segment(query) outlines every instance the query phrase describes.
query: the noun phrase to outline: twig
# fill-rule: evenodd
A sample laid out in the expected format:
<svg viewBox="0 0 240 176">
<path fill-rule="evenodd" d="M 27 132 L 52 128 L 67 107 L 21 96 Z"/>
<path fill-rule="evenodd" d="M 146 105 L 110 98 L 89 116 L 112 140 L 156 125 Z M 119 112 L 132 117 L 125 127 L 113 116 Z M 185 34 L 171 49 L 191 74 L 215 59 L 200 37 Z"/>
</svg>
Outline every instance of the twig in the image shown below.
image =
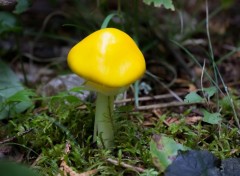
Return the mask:
<svg viewBox="0 0 240 176">
<path fill-rule="evenodd" d="M 157 112 L 156 108 L 155 110 L 154 108 L 152 112 L 159 118 L 162 116 Z M 163 123 L 169 127 L 170 125 L 164 118 Z"/>
<path fill-rule="evenodd" d="M 38 155 L 38 156 L 35 160 L 31 165 L 31 167 L 37 166 L 36 165 L 41 158 L 42 158 L 42 154 Z"/>
<path fill-rule="evenodd" d="M 0 144 L 2 144 L 12 141 L 18 137 L 22 136 L 32 131 L 34 129 L 32 128 L 30 129 L 29 129 L 15 136 L 5 139 L 1 141 L 0 140 Z"/>
<path fill-rule="evenodd" d="M 169 103 L 154 104 L 152 105 L 140 106 L 137 108 L 135 109 L 140 110 L 146 110 L 160 108 L 174 107 L 179 106 L 186 106 L 198 104 L 204 104 L 203 102 L 185 103 L 187 102 L 171 102 Z"/>
<path fill-rule="evenodd" d="M 173 97 L 177 100 L 181 102 L 183 102 L 183 100 L 173 91 L 169 88 L 169 85 L 171 85 L 175 82 L 173 81 L 170 81 L 172 82 L 168 85 L 167 85 L 161 81 L 160 81 L 159 77 L 147 71 L 146 70 L 146 74 L 150 76 L 163 87 L 171 94 L 172 94 Z M 174 81 L 176 78 L 176 75 L 175 77 Z"/>
<path fill-rule="evenodd" d="M 164 95 L 149 96 L 143 97 L 139 97 L 139 101 L 144 101 L 155 100 L 162 99 L 171 98 L 174 96 L 171 94 L 162 94 Z M 134 100 L 134 98 L 126 98 L 128 99 L 118 100 L 113 103 L 118 104 L 129 102 L 133 102 Z M 185 93 L 175 93 L 179 96 L 181 96 L 187 94 Z"/>
<path fill-rule="evenodd" d="M 137 172 L 144 172 L 145 170 L 145 169 L 138 167 L 127 164 L 123 162 L 119 162 L 116 160 L 109 158 L 108 157 L 107 161 L 117 166 L 119 166 L 119 165 L 125 168 L 130 169 Z"/>
<path fill-rule="evenodd" d="M 37 57 L 30 53 L 23 53 L 22 55 L 29 59 L 33 61 L 42 62 L 42 63 L 49 62 L 57 61 L 62 62 L 65 60 L 66 60 L 66 58 L 61 56 L 57 57 L 52 57 L 44 59 Z"/>
</svg>

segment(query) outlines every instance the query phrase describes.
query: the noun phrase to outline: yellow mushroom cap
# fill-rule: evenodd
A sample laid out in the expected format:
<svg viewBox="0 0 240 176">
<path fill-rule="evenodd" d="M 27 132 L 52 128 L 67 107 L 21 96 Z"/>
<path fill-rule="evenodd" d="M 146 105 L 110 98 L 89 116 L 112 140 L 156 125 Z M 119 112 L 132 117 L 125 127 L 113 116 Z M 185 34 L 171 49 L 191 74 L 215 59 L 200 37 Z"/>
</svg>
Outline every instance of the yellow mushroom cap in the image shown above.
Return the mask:
<svg viewBox="0 0 240 176">
<path fill-rule="evenodd" d="M 107 92 L 109 88 L 112 89 L 126 87 L 138 79 L 144 74 L 146 67 L 144 57 L 143 55 L 131 37 L 125 33 L 117 29 L 113 28 L 106 28 L 97 31 L 91 34 L 75 45 L 70 51 L 68 55 L 68 64 L 71 70 L 86 80 L 90 82 L 91 86 L 97 85 L 101 89 L 105 87 Z"/>
</svg>

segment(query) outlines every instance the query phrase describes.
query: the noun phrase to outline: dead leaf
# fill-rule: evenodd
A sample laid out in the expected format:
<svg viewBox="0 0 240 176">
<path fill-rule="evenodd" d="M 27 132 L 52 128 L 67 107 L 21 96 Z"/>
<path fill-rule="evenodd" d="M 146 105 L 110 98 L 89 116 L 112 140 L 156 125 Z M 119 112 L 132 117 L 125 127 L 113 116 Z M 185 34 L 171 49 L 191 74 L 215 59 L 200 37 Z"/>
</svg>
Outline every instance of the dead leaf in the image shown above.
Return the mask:
<svg viewBox="0 0 240 176">
<path fill-rule="evenodd" d="M 190 117 L 186 117 L 185 120 L 186 124 L 192 125 L 193 124 L 198 122 L 202 120 L 203 117 L 201 116 L 194 116 Z"/>
<path fill-rule="evenodd" d="M 179 124 L 180 122 L 180 120 L 178 118 L 174 117 L 169 117 L 164 121 L 167 122 L 169 125 L 174 123 L 176 124 Z"/>
<path fill-rule="evenodd" d="M 68 166 L 66 162 L 63 160 L 60 165 L 60 170 L 62 170 L 64 174 L 64 176 L 90 176 L 97 173 L 98 171 L 99 170 L 95 169 L 81 173 L 78 173 L 72 169 L 72 168 Z M 60 174 L 57 175 L 60 176 Z"/>
<path fill-rule="evenodd" d="M 196 91 L 197 89 L 195 85 L 193 84 L 188 80 L 177 78 L 179 79 L 176 79 L 175 83 L 181 84 L 181 87 L 186 87 L 188 91 L 192 92 L 190 91 Z"/>
</svg>

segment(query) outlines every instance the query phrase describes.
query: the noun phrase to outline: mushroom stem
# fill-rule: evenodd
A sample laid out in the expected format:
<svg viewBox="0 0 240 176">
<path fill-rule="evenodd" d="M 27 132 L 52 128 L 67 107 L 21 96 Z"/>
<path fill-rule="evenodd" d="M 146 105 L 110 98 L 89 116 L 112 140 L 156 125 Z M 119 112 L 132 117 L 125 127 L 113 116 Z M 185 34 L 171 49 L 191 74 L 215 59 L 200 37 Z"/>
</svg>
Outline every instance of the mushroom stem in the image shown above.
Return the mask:
<svg viewBox="0 0 240 176">
<path fill-rule="evenodd" d="M 114 96 L 108 96 L 98 92 L 97 94 L 96 107 L 95 117 L 94 132 L 94 141 L 96 141 L 97 137 L 101 137 L 101 138 L 103 141 L 103 147 L 107 148 L 111 148 L 113 147 L 114 135 L 113 124 L 114 126 L 113 117 L 113 106 Z"/>
</svg>

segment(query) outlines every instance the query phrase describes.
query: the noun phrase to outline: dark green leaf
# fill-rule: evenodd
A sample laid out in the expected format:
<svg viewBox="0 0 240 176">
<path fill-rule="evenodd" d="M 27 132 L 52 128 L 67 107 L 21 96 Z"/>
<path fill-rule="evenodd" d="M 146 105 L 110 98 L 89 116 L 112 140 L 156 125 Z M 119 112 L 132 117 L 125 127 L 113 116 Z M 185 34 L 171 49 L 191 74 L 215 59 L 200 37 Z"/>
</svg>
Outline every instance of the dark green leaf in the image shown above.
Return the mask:
<svg viewBox="0 0 240 176">
<path fill-rule="evenodd" d="M 21 102 L 26 101 L 30 101 L 32 100 L 28 97 L 33 96 L 35 96 L 35 93 L 29 90 L 25 89 L 23 90 L 21 90 L 17 92 L 13 95 L 8 98 L 7 101 L 8 103 L 13 102 Z"/>
<path fill-rule="evenodd" d="M 154 5 L 154 7 L 159 7 L 163 6 L 167 9 L 175 10 L 174 6 L 172 2 L 172 0 L 143 0 L 144 3 L 148 5 L 151 5 L 152 2 Z"/>
<path fill-rule="evenodd" d="M 165 176 L 214 176 L 220 176 L 220 174 L 217 168 L 215 168 L 217 165 L 218 160 L 217 159 L 213 154 L 207 151 L 199 151 L 191 150 L 189 151 L 180 153 L 177 157 L 167 169 L 166 168 Z"/>
<path fill-rule="evenodd" d="M 14 11 L 12 11 L 16 14 L 20 14 L 27 10 L 29 8 L 29 4 L 30 5 L 28 0 L 18 0 L 17 3 L 17 4 Z"/>
<path fill-rule="evenodd" d="M 9 32 L 16 31 L 20 29 L 17 25 L 17 21 L 15 17 L 15 16 L 10 13 L 6 12 L 0 12 L 0 34 L 1 34 L 5 32 Z"/>
<path fill-rule="evenodd" d="M 222 176 L 239 176 L 240 172 L 240 158 L 228 158 L 230 159 L 223 160 L 222 165 L 221 169 L 222 168 L 223 169 L 222 172 Z"/>
<path fill-rule="evenodd" d="M 39 174 L 35 171 L 25 166 L 18 164 L 12 162 L 6 161 L 1 160 L 0 163 L 0 175 L 3 176 L 40 176 L 40 174 Z"/>
<path fill-rule="evenodd" d="M 18 79 L 11 69 L 4 63 L 0 61 L 0 75 L 5 75 L 0 77 L 0 119 L 3 119 L 16 113 L 20 113 L 24 111 L 31 106 L 32 106 L 32 102 L 29 96 L 34 96 L 33 92 L 29 90 L 25 90 L 21 83 L 20 83 Z"/>
</svg>

